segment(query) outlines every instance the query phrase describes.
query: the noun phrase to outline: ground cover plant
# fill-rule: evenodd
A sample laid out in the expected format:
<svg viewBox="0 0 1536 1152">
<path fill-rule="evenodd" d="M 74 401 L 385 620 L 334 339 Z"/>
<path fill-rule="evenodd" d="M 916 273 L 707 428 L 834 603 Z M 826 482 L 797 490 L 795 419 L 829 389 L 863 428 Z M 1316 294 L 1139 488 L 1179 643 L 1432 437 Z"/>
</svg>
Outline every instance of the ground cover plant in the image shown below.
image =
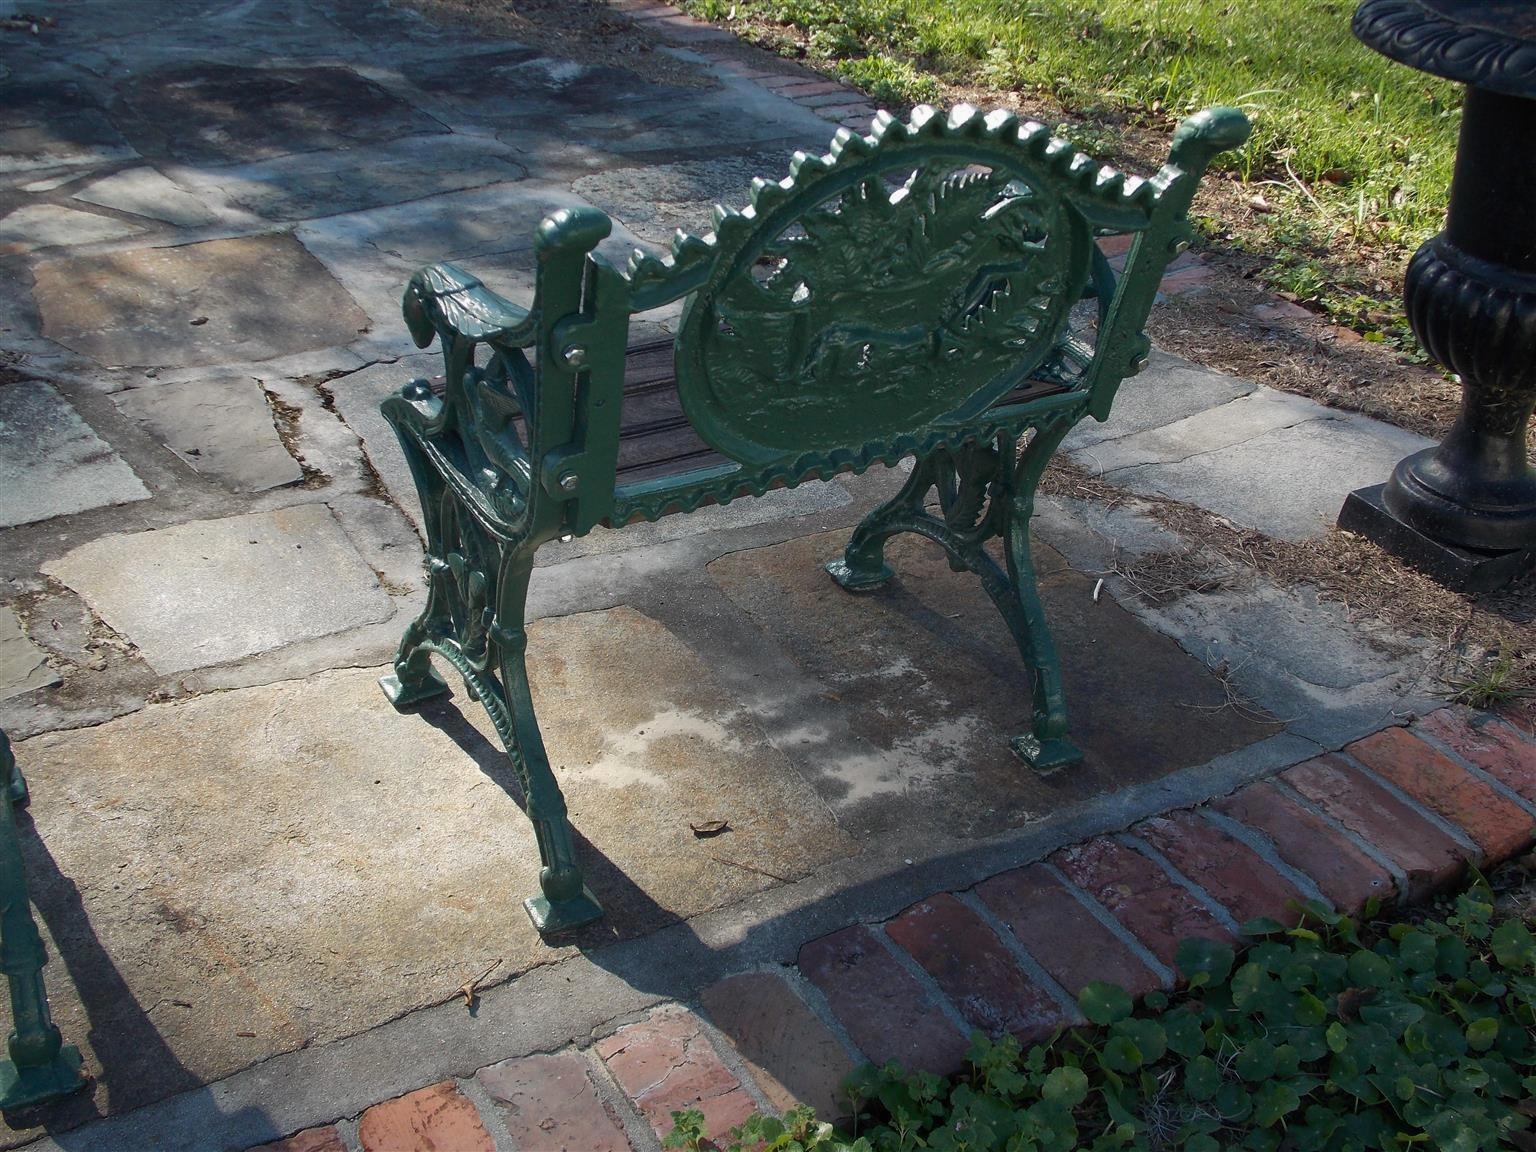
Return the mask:
<svg viewBox="0 0 1536 1152">
<path fill-rule="evenodd" d="M 1392 63 L 1356 42 L 1348 31 L 1355 0 L 1268 0 L 1260 5 L 1207 0 L 738 0 L 686 0 L 689 9 L 787 55 L 801 56 L 892 106 L 965 97 L 1012 104 L 1036 116 L 1065 118 L 1076 143 L 1095 152 L 1156 158 L 1179 117 L 1209 104 L 1236 103 L 1249 113 L 1255 128 L 1247 147 L 1226 162 L 1241 184 L 1205 197 L 1206 227 L 1230 246 L 1262 257 L 1262 275 L 1272 286 L 1413 357 L 1418 356 L 1396 300 L 1401 268 L 1411 250 L 1440 227 L 1445 210 L 1459 117 L 1459 87 Z"/>
<path fill-rule="evenodd" d="M 1480 880 L 1438 916 L 1380 926 L 1367 907 L 1366 926 L 1311 904 L 1293 928 L 1265 919 L 1243 926 L 1252 943 L 1238 953 L 1224 943 L 1190 939 L 1178 951 L 1181 991 L 1151 994 L 1139 1007 L 1117 986 L 1093 983 L 1078 1000 L 1089 1024 L 1025 1051 L 1014 1038 L 973 1035 L 966 1072 L 950 1080 L 890 1067 L 862 1070 L 848 1085 L 857 1123 L 845 1133 L 803 1109 L 779 1118 L 756 1115 L 722 1147 L 861 1152 L 932 1149 L 948 1152 L 1066 1152 L 1073 1149 L 1312 1150 L 1437 1148 L 1455 1152 L 1536 1147 L 1530 1128 L 1536 1099 L 1536 939 L 1522 916 L 1497 909 L 1492 891 Z M 707 1149 L 701 1113 L 679 1112 L 667 1148 Z"/>
</svg>

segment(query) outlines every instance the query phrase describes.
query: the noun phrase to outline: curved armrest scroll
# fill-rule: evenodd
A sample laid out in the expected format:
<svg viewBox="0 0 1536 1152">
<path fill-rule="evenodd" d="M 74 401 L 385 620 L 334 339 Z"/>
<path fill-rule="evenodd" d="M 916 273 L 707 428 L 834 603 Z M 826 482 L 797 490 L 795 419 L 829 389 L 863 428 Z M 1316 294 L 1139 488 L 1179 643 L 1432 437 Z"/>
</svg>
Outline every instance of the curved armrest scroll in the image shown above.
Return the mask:
<svg viewBox="0 0 1536 1152">
<path fill-rule="evenodd" d="M 416 346 L 427 348 L 436 336 L 442 336 L 446 343 L 452 336 L 475 343 L 490 340 L 525 348 L 534 341 L 537 326 L 535 314 L 491 291 L 477 278 L 451 264 L 444 263 L 425 268 L 413 275 L 406 288 L 402 302 L 403 314 Z"/>
</svg>

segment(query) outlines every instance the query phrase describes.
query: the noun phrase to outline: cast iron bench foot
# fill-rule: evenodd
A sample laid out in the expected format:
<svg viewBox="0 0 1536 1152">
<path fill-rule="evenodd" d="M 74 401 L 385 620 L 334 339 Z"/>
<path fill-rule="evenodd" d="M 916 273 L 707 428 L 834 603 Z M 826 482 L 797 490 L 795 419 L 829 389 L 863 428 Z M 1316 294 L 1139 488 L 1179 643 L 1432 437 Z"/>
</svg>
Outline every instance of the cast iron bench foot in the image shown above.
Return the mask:
<svg viewBox="0 0 1536 1152">
<path fill-rule="evenodd" d="M 579 895 L 569 899 L 553 901 L 542 895 L 528 898 L 524 902 L 524 907 L 537 931 L 544 937 L 571 931 L 600 918 L 603 914 L 602 906 L 584 884 Z"/>
<path fill-rule="evenodd" d="M 0 1061 L 0 1111 L 9 1112 L 49 1102 L 69 1094 L 84 1086 L 86 1082 L 81 1070 L 83 1057 L 74 1045 L 63 1045 L 51 1062 L 43 1065 L 19 1066 L 10 1060 Z"/>
<path fill-rule="evenodd" d="M 436 671 L 429 669 L 428 673 L 414 684 L 407 685 L 394 673 L 381 677 L 378 682 L 391 704 L 398 710 L 403 710 L 411 706 L 449 692 L 449 685 Z"/>
<path fill-rule="evenodd" d="M 1016 756 L 1032 767 L 1039 775 L 1049 775 L 1062 768 L 1080 762 L 1084 754 L 1070 741 L 1060 738 L 1050 738 L 1042 741 L 1031 735 L 1022 735 L 1010 739 L 1010 747 Z"/>
<path fill-rule="evenodd" d="M 890 567 L 882 563 L 880 567 L 872 571 L 851 567 L 843 557 L 825 564 L 825 569 L 836 583 L 845 590 L 852 592 L 870 591 L 883 585 L 892 579 L 894 574 Z"/>
</svg>

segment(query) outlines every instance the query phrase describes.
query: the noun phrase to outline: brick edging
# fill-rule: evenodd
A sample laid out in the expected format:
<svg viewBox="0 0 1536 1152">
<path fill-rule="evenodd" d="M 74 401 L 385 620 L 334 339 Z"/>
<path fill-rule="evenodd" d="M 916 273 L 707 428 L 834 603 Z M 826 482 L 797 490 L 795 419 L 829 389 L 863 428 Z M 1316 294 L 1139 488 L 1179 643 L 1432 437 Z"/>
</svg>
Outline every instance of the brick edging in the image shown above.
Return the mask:
<svg viewBox="0 0 1536 1152">
<path fill-rule="evenodd" d="M 840 1110 L 834 1087 L 858 1062 L 896 1060 L 943 1074 L 959 1070 L 971 1028 L 1035 1040 L 1078 1021 L 1073 996 L 1088 980 L 1111 979 L 1138 995 L 1173 985 L 1172 949 L 1182 935 L 1237 939 L 1237 925 L 1256 916 L 1295 920 L 1294 901 L 1318 898 L 1352 915 L 1369 899 L 1410 903 L 1459 883 L 1470 865 L 1486 870 L 1529 847 L 1536 829 L 1536 727 L 1528 710 L 1501 717 L 1450 706 L 1403 727 L 1391 727 L 1204 803 L 1140 820 L 1121 833 L 1099 835 L 959 892 L 936 892 L 881 923 L 852 925 L 802 945 L 792 967 L 736 974 L 704 990 L 696 1004 L 663 1003 L 634 1020 L 617 1021 L 593 1044 L 520 1057 L 374 1105 L 359 1116 L 260 1147 L 267 1152 L 382 1152 L 433 1146 L 472 1152 L 518 1147 L 651 1152 L 670 1129 L 672 1110 L 696 1106 L 717 1136 L 758 1108 L 783 1109 L 804 1100 L 826 1115 Z"/>
</svg>

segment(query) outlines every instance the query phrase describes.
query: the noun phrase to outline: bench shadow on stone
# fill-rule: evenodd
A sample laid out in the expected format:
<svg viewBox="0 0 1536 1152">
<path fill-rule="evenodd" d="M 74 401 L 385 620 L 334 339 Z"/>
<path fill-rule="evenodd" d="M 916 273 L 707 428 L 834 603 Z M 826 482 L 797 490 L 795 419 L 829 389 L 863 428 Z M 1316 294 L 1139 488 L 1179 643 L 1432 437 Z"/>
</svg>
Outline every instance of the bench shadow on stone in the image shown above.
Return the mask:
<svg viewBox="0 0 1536 1152">
<path fill-rule="evenodd" d="M 52 944 L 45 979 L 63 980 L 65 973 L 80 997 L 90 1027 L 84 1036 L 65 1029 L 65 1041 L 86 1049 L 93 1082 L 83 1091 L 52 1104 L 4 1115 L 5 1124 L 15 1133 L 31 1128 L 48 1134 L 66 1149 L 72 1144 L 67 1132 L 99 1118 L 119 1114 L 172 1095 L 205 1088 L 200 1080 L 183 1065 L 166 1042 L 94 932 L 75 880 L 63 874 L 25 810 L 16 813 L 31 897 Z"/>
</svg>

